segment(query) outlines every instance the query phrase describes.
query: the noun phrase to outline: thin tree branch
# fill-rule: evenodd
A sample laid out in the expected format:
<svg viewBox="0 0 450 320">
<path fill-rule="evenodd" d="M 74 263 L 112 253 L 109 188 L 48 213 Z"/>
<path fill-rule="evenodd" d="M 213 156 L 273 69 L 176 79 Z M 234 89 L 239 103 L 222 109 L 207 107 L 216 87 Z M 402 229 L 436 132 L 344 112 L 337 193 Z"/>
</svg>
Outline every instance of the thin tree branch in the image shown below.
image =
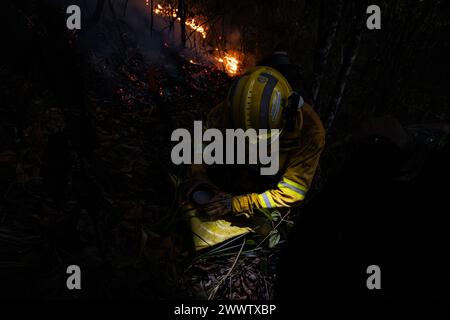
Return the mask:
<svg viewBox="0 0 450 320">
<path fill-rule="evenodd" d="M 312 84 L 312 97 L 313 103 L 317 105 L 318 96 L 319 94 L 324 71 L 332 45 L 336 36 L 338 26 L 339 26 L 342 17 L 343 5 L 343 1 L 339 0 L 336 4 L 334 8 L 333 14 L 331 18 L 331 23 L 329 23 L 329 27 L 325 34 L 323 41 L 322 41 L 318 50 L 318 55 L 315 62 L 314 72 Z M 325 5 L 324 1 L 321 5 Z"/>
<path fill-rule="evenodd" d="M 179 0 L 179 4 L 178 9 L 180 20 L 181 40 L 181 46 L 184 48 L 186 45 L 186 11 L 185 0 Z"/>
<path fill-rule="evenodd" d="M 358 55 L 362 37 L 362 20 L 357 25 L 354 31 L 353 35 L 347 48 L 344 53 L 343 62 L 339 71 L 338 78 L 335 85 L 332 98 L 331 98 L 329 107 L 330 113 L 326 125 L 327 129 L 331 128 L 338 112 L 340 108 L 342 99 L 344 93 L 348 78 L 350 74 L 355 61 Z"/>
</svg>

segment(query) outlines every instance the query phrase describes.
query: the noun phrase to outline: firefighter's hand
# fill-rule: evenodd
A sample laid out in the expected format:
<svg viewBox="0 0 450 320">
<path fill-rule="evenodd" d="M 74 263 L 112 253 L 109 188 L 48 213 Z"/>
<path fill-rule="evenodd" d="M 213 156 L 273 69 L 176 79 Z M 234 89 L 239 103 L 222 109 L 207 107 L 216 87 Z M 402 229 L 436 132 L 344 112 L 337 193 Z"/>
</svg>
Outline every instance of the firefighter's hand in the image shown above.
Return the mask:
<svg viewBox="0 0 450 320">
<path fill-rule="evenodd" d="M 204 209 L 207 214 L 212 217 L 218 217 L 232 212 L 232 196 L 223 192 L 219 192 L 213 197 L 209 203 L 205 205 Z"/>
<path fill-rule="evenodd" d="M 206 175 L 202 174 L 195 174 L 197 175 L 193 176 L 187 181 L 184 194 L 184 201 L 190 201 L 191 198 L 193 193 L 198 189 L 202 187 L 206 189 L 214 191 L 218 189 L 208 178 Z"/>
</svg>

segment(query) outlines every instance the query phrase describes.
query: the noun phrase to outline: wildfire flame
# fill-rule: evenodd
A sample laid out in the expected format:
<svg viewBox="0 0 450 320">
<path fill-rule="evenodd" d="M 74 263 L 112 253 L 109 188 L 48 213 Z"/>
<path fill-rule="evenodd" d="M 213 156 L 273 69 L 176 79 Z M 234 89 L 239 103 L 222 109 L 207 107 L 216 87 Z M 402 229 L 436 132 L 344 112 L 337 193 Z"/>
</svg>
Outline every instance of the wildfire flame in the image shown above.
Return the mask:
<svg viewBox="0 0 450 320">
<path fill-rule="evenodd" d="M 206 39 L 207 33 L 207 29 L 201 25 L 196 22 L 195 19 L 192 18 L 185 21 L 185 24 L 189 27 L 198 32 L 201 34 L 203 39 Z M 176 19 L 179 20 L 180 20 L 180 18 Z"/>
<path fill-rule="evenodd" d="M 237 75 L 240 69 L 242 54 L 233 53 L 220 51 L 218 48 L 215 48 L 214 59 L 223 65 L 224 69 L 229 75 L 233 76 Z M 184 24 L 195 32 L 199 33 L 203 39 L 206 39 L 208 32 L 208 27 L 203 25 L 203 23 L 199 22 L 198 19 L 192 18 L 187 18 Z M 178 15 L 178 9 L 173 8 L 169 5 L 164 7 L 160 4 L 157 4 L 153 10 L 155 14 L 166 17 L 171 17 L 179 21 L 182 19 Z M 146 0 L 146 5 L 148 5 L 148 0 Z M 189 63 L 193 63 L 192 59 Z"/>
<path fill-rule="evenodd" d="M 169 6 L 165 7 L 164 8 L 161 4 L 157 4 L 153 11 L 155 14 L 168 17 L 171 17 L 179 21 L 182 19 L 178 16 L 178 9 L 175 9 Z M 185 24 L 187 26 L 196 32 L 197 32 L 201 35 L 203 39 L 206 39 L 207 35 L 207 28 L 203 26 L 199 23 L 193 18 L 189 18 L 191 19 L 186 19 Z"/>
<path fill-rule="evenodd" d="M 217 57 L 216 56 L 216 60 L 223 64 L 224 67 L 227 73 L 231 75 L 236 75 L 239 69 L 239 67 L 240 63 L 236 54 L 227 53 L 223 53 L 223 56 Z"/>
</svg>

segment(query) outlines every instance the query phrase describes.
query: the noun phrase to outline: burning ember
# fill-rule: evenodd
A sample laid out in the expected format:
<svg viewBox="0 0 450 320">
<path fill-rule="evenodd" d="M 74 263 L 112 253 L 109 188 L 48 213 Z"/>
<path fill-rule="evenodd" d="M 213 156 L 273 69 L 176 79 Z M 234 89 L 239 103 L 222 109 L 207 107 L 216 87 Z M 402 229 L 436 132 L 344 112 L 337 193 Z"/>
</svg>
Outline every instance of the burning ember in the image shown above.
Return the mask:
<svg viewBox="0 0 450 320">
<path fill-rule="evenodd" d="M 242 54 L 226 52 L 222 52 L 217 48 L 215 48 L 214 56 L 214 60 L 220 63 L 223 67 L 227 74 L 231 76 L 235 76 L 239 73 L 241 66 Z M 174 8 L 170 5 L 166 6 L 162 6 L 161 4 L 157 4 L 154 8 L 153 11 L 155 14 L 166 17 L 171 17 L 179 22 L 181 19 L 178 15 L 178 9 Z M 187 18 L 185 22 L 186 26 L 193 30 L 195 32 L 199 33 L 202 38 L 206 40 L 208 33 L 208 27 L 203 25 L 204 23 L 199 22 L 199 19 L 191 18 Z M 190 63 L 197 64 L 191 60 Z M 146 5 L 148 5 L 148 0 L 146 0 Z"/>
</svg>

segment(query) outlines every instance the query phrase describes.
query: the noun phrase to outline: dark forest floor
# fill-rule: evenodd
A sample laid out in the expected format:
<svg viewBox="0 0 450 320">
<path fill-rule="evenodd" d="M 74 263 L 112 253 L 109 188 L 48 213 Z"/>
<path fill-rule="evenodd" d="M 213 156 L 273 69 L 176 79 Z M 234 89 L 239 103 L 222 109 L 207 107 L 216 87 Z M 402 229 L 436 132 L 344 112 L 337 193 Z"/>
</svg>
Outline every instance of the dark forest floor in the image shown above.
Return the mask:
<svg viewBox="0 0 450 320">
<path fill-rule="evenodd" d="M 0 67 L 2 111 L 1 190 L 3 200 L 0 206 L 1 278 L 9 297 L 48 298 L 139 298 L 162 299 L 190 297 L 205 298 L 234 262 L 234 256 L 192 262 L 190 247 L 187 243 L 191 241 L 183 216 L 178 209 L 177 190 L 186 168 L 175 168 L 170 161 L 170 134 L 174 128 L 188 127 L 223 99 L 231 80 L 223 71 L 190 63 L 180 56 L 178 51 L 165 47 L 160 53 L 160 63 L 147 63 L 132 42 L 125 44 L 125 53 L 93 62 L 73 45 L 77 40 L 51 28 L 55 18 L 33 6 L 21 12 L 23 19 L 33 21 L 33 29 L 21 19 L 14 24 L 16 37 L 25 41 L 11 46 L 8 55 L 15 56 L 22 45 L 32 46 L 34 52 L 40 52 L 38 58 L 22 61 L 25 57 L 15 57 L 15 64 L 4 64 Z M 259 272 L 260 257 L 249 262 L 242 258 L 235 267 L 225 291 L 219 290 L 217 297 L 269 299 L 271 287 Z M 78 264 L 83 271 L 83 291 L 75 294 L 65 289 L 66 269 L 69 264 Z"/>
</svg>

